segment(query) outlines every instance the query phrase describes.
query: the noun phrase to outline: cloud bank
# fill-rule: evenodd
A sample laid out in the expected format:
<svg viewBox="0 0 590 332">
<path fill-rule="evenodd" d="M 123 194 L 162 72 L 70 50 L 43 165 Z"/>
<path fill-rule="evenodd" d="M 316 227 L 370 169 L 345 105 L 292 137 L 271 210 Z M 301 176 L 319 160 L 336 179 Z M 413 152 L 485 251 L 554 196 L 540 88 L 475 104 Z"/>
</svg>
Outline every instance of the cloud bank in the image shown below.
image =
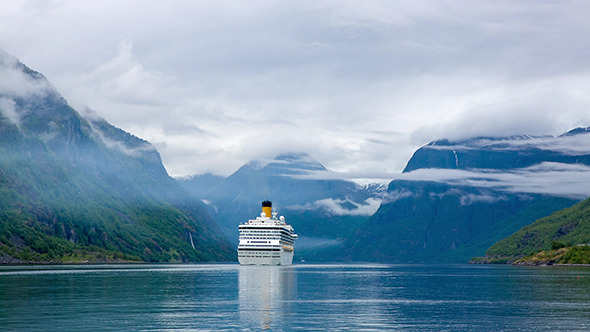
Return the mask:
<svg viewBox="0 0 590 332">
<path fill-rule="evenodd" d="M 372 216 L 377 210 L 381 203 L 381 199 L 377 198 L 368 198 L 364 203 L 357 203 L 347 199 L 337 199 L 327 198 L 303 205 L 289 206 L 288 209 L 314 211 L 321 211 L 326 212 L 332 215 L 339 216 L 347 215 L 354 216 Z M 351 204 L 354 208 L 346 207 Z"/>
<path fill-rule="evenodd" d="M 487 188 L 499 191 L 518 193 L 548 194 L 579 199 L 590 197 L 590 166 L 578 164 L 567 164 L 546 162 L 531 167 L 507 171 L 489 170 L 425 169 L 420 169 L 398 175 L 395 179 L 400 180 L 441 182 L 459 186 L 469 186 L 481 188 Z M 394 193 L 388 200 L 399 199 L 403 193 Z"/>
<path fill-rule="evenodd" d="M 451 145 L 442 144 L 435 142 L 431 142 L 427 147 L 432 149 L 462 151 L 463 150 L 482 149 L 500 151 L 515 151 L 530 148 L 558 152 L 561 154 L 573 156 L 590 154 L 590 135 L 586 134 L 573 134 L 565 133 L 557 137 L 551 136 L 539 136 L 521 135 L 510 137 L 478 138 L 455 142 Z"/>
<path fill-rule="evenodd" d="M 0 1 L 0 47 L 47 76 L 61 94 L 77 109 L 87 106 L 118 127 L 154 143 L 170 174 L 179 176 L 210 172 L 227 176 L 249 160 L 271 158 L 282 152 L 305 151 L 342 177 L 380 178 L 400 172 L 416 148 L 434 139 L 488 136 L 559 134 L 577 126 L 589 126 L 590 46 L 590 20 L 586 18 L 590 5 L 587 1 L 548 2 L 512 1 L 342 1 L 303 1 L 284 3 L 266 0 L 198 2 L 183 0 L 167 3 L 150 0 L 84 2 L 68 0 L 53 2 Z M 0 76 L 0 88 L 18 91 L 28 83 L 4 79 Z"/>
</svg>

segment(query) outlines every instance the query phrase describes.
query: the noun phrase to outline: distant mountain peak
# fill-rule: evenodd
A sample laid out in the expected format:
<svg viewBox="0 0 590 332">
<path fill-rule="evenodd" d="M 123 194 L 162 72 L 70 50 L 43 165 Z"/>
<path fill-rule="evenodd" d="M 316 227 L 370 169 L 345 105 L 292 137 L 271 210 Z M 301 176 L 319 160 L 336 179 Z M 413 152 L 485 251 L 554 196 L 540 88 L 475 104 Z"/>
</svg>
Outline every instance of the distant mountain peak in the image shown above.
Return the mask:
<svg viewBox="0 0 590 332">
<path fill-rule="evenodd" d="M 301 152 L 294 152 L 290 153 L 285 153 L 277 155 L 274 159 L 274 160 L 293 161 L 305 161 L 314 160 L 308 154 Z"/>
<path fill-rule="evenodd" d="M 559 136 L 560 137 L 571 136 L 576 135 L 589 133 L 590 131 L 590 127 L 577 127 Z"/>
<path fill-rule="evenodd" d="M 274 158 L 266 167 L 273 167 L 304 171 L 325 171 L 326 169 L 322 164 L 313 158 L 309 155 L 304 153 L 288 153 L 284 154 L 281 154 Z"/>
<path fill-rule="evenodd" d="M 268 165 L 268 162 L 263 161 L 259 160 L 252 160 L 243 165 L 240 169 L 247 170 L 251 170 L 258 171 L 262 169 L 267 165 Z"/>
<path fill-rule="evenodd" d="M 448 146 L 452 144 L 448 139 L 440 139 L 432 141 L 425 146 L 427 146 L 431 147 L 438 146 Z"/>
</svg>

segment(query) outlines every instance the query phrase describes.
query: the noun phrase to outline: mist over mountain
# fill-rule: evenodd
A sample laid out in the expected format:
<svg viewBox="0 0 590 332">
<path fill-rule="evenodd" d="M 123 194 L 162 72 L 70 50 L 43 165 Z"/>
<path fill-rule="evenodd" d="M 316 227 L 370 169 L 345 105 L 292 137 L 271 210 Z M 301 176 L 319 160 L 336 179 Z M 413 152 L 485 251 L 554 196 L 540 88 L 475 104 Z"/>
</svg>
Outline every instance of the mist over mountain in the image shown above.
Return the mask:
<svg viewBox="0 0 590 332">
<path fill-rule="evenodd" d="M 558 137 L 542 136 L 483 137 L 459 141 L 440 140 L 432 142 L 416 151 L 399 177 L 391 182 L 381 205 L 375 214 L 352 235 L 340 250 L 346 252 L 344 259 L 359 261 L 404 262 L 431 262 L 438 261 L 467 262 L 472 256 L 481 256 L 492 244 L 536 220 L 573 204 L 590 195 L 590 189 L 587 184 L 590 179 L 590 135 L 587 128 L 577 128 Z"/>
<path fill-rule="evenodd" d="M 267 199 L 273 201 L 273 210 L 284 216 L 300 236 L 297 245 L 296 258 L 304 258 L 315 257 L 314 249 L 339 244 L 377 209 L 382 192 L 376 186 L 362 187 L 350 181 L 334 179 L 326 179 L 325 175 L 330 172 L 322 165 L 305 153 L 293 153 L 280 155 L 269 161 L 253 161 L 244 165 L 227 178 L 223 179 L 209 175 L 178 179 L 186 189 L 201 199 L 209 203 L 209 210 L 222 228 L 230 241 L 238 243 L 238 225 L 260 214 L 260 203 Z M 203 184 L 211 185 L 204 191 Z"/>
<path fill-rule="evenodd" d="M 271 160 L 253 161 L 244 165 L 229 177 L 205 175 L 175 180 L 168 175 L 159 154 L 150 143 L 113 126 L 90 110 L 84 110 L 82 115 L 71 107 L 42 74 L 30 69 L 11 56 L 0 51 L 0 262 L 103 260 L 182 261 L 222 261 L 234 259 L 238 224 L 260 214 L 260 201 L 271 200 L 275 209 L 300 233 L 295 259 L 394 262 L 465 262 L 474 256 L 481 256 L 493 244 L 536 220 L 590 197 L 590 128 L 577 128 L 557 137 L 539 136 L 481 137 L 457 141 L 441 140 L 433 141 L 415 152 L 403 172 L 384 189 L 376 185 L 363 187 L 336 177 L 320 163 L 304 153 L 282 154 Z"/>
<path fill-rule="evenodd" d="M 90 111 L 83 116 L 70 107 L 43 75 L 30 69 L 8 54 L 0 51 L 0 256 L 5 261 L 44 261 L 126 259 L 150 261 L 199 261 L 232 259 L 235 254 L 199 201 L 190 196 L 177 182 L 168 176 L 158 153 L 151 144 L 111 125 Z"/>
</svg>

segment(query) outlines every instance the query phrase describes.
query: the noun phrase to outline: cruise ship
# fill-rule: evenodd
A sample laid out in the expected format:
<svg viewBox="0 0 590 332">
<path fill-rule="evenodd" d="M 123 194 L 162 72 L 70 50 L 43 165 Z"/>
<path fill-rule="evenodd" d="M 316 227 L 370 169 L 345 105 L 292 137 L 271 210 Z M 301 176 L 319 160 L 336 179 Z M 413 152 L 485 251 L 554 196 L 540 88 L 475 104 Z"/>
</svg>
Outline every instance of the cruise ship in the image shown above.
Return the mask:
<svg viewBox="0 0 590 332">
<path fill-rule="evenodd" d="M 269 201 L 262 201 L 262 213 L 255 219 L 251 219 L 244 223 L 239 225 L 239 233 L 238 256 L 239 263 L 243 265 L 291 265 L 294 253 L 294 242 L 298 236 L 294 232 L 293 227 L 287 224 L 283 216 L 277 219 L 277 213 L 272 211 L 272 203 Z"/>
</svg>

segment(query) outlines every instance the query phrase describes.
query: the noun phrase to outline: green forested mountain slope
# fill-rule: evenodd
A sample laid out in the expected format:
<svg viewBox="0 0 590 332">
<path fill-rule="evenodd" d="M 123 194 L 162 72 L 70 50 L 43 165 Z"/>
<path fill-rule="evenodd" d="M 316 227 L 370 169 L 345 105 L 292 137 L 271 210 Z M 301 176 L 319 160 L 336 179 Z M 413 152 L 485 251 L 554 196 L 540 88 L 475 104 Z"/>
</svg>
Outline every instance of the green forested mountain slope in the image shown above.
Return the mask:
<svg viewBox="0 0 590 332">
<path fill-rule="evenodd" d="M 524 227 L 513 234 L 497 242 L 487 250 L 485 260 L 489 262 L 500 261 L 500 262 L 511 261 L 533 254 L 541 250 L 545 251 L 561 247 L 590 243 L 590 198 L 571 207 L 557 211 L 549 216 L 540 219 L 531 224 Z"/>
<path fill-rule="evenodd" d="M 158 153 L 149 143 L 112 126 L 105 121 L 95 116 L 85 118 L 71 108 L 42 75 L 31 70 L 7 54 L 0 52 L 0 75 L 14 77 L 14 86 L 5 84 L 0 87 L 0 262 L 126 259 L 149 261 L 220 261 L 233 259 L 234 253 L 200 203 L 189 195 L 166 173 Z"/>
</svg>

